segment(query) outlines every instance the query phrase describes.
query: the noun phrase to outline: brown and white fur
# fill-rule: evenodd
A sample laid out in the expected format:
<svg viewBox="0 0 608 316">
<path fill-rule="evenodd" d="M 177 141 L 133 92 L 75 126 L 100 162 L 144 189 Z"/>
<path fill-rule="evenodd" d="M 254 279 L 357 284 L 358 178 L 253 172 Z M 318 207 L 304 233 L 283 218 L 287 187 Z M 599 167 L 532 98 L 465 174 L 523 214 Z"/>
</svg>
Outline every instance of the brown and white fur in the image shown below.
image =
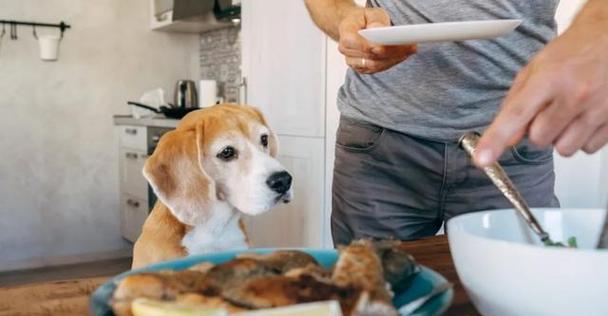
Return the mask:
<svg viewBox="0 0 608 316">
<path fill-rule="evenodd" d="M 262 114 L 254 107 L 231 104 L 223 104 L 192 112 L 183 118 L 176 129 L 163 135 L 156 149 L 144 166 L 144 175 L 158 197 L 158 201 L 145 222 L 141 234 L 134 247 L 132 268 L 137 268 L 153 263 L 189 255 L 231 249 L 246 248 L 248 243 L 240 217 L 241 213 L 256 215 L 267 211 L 280 201 L 288 202 L 292 197 L 291 178 L 284 168 L 276 159 L 278 145 L 276 137 L 267 124 Z"/>
</svg>

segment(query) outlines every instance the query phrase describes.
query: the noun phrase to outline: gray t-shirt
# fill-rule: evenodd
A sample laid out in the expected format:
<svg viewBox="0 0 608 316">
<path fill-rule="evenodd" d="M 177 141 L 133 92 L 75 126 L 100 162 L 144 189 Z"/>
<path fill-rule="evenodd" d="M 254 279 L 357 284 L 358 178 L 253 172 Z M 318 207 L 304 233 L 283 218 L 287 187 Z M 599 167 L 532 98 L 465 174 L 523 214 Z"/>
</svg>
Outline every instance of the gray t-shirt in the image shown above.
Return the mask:
<svg viewBox="0 0 608 316">
<path fill-rule="evenodd" d="M 338 93 L 338 106 L 343 116 L 370 122 L 386 128 L 425 138 L 442 141 L 455 141 L 466 131 L 474 130 L 481 131 L 491 123 L 516 74 L 556 33 L 555 12 L 559 0 L 372 0 L 389 13 L 394 25 L 440 22 L 493 19 L 522 19 L 523 23 L 513 32 L 495 39 L 445 43 L 420 44 L 417 54 L 385 71 L 374 74 L 359 74 L 349 68 L 345 82 Z"/>
</svg>

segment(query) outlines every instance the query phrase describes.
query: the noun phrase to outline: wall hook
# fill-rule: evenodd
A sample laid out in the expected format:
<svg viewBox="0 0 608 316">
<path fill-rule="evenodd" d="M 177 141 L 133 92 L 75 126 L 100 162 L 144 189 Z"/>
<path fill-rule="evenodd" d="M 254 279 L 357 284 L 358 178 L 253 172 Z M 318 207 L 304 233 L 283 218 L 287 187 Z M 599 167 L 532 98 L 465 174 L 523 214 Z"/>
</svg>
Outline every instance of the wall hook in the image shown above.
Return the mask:
<svg viewBox="0 0 608 316">
<path fill-rule="evenodd" d="M 64 33 L 67 27 L 68 28 L 70 27 L 68 26 L 62 21 L 61 21 L 59 25 L 60 31 L 60 38 L 62 39 L 64 35 Z"/>
<path fill-rule="evenodd" d="M 36 32 L 36 27 L 35 25 L 31 26 L 33 27 L 33 35 L 35 39 L 38 39 L 38 36 Z"/>
<path fill-rule="evenodd" d="M 16 40 L 18 39 L 17 30 L 17 24 L 15 22 L 11 22 L 10 27 L 10 32 L 11 38 L 12 40 Z"/>
<path fill-rule="evenodd" d="M 3 21 L 2 26 L 2 31 L 0 33 L 0 50 L 2 46 L 2 40 L 6 33 L 5 27 L 5 23 Z"/>
</svg>

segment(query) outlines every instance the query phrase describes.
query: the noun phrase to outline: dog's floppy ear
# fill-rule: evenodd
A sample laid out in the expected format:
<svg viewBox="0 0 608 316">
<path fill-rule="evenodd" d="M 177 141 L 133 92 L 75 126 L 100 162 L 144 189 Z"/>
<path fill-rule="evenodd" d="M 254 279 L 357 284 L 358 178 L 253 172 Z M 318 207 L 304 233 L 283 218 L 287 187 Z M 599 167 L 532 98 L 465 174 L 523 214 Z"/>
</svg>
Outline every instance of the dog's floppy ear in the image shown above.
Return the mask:
<svg viewBox="0 0 608 316">
<path fill-rule="evenodd" d="M 278 139 L 276 135 L 271 129 L 262 113 L 258 108 L 254 107 L 250 107 L 258 117 L 263 124 L 268 128 L 269 132 L 269 150 L 270 154 L 272 157 L 276 157 L 278 153 Z"/>
<path fill-rule="evenodd" d="M 167 206 L 175 217 L 184 224 L 195 225 L 206 216 L 206 212 L 216 198 L 215 187 L 211 179 L 202 168 L 202 149 L 203 127 L 200 123 L 195 129 L 187 130 L 174 130 L 163 135 L 152 156 L 146 161 L 143 172 L 158 198 Z"/>
</svg>

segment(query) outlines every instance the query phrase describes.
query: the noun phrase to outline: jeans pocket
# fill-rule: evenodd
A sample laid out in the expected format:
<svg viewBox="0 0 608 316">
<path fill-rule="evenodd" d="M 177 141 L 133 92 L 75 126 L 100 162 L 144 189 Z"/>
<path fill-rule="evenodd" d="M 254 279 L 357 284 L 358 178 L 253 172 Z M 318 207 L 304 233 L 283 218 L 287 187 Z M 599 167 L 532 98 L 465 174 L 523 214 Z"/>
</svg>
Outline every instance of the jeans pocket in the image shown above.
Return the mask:
<svg viewBox="0 0 608 316">
<path fill-rule="evenodd" d="M 523 139 L 520 143 L 516 145 L 511 147 L 511 153 L 515 161 L 522 164 L 535 165 L 540 165 L 545 164 L 552 161 L 553 157 L 553 148 L 542 149 L 535 146 L 527 139 Z"/>
<path fill-rule="evenodd" d="M 348 118 L 341 117 L 337 133 L 336 142 L 336 146 L 352 152 L 366 152 L 372 150 L 380 141 L 384 133 L 385 129 L 379 126 L 369 123 Z"/>
</svg>

